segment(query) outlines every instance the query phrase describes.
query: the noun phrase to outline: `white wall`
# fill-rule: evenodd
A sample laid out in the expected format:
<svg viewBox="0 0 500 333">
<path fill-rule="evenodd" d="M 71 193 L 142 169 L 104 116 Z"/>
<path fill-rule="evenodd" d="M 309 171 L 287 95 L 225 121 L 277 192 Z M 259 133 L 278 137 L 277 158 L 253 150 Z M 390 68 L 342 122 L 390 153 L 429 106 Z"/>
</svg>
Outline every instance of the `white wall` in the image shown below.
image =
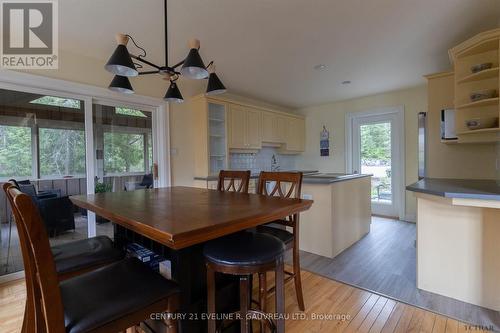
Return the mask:
<svg viewBox="0 0 500 333">
<path fill-rule="evenodd" d="M 297 169 L 318 169 L 322 172 L 345 172 L 345 115 L 349 112 L 360 112 L 380 107 L 395 106 L 403 106 L 405 110 L 405 149 L 406 175 L 405 184 L 410 184 L 418 180 L 417 119 L 417 114 L 427 110 L 427 94 L 426 85 L 417 87 L 333 103 L 309 107 L 298 110 L 302 114 L 306 116 L 306 152 L 299 156 L 297 162 Z M 320 134 L 324 124 L 330 132 L 330 157 L 321 157 L 319 151 L 319 144 Z M 416 201 L 412 193 L 406 191 L 406 205 L 405 214 L 408 219 L 413 220 L 416 213 Z"/>
</svg>

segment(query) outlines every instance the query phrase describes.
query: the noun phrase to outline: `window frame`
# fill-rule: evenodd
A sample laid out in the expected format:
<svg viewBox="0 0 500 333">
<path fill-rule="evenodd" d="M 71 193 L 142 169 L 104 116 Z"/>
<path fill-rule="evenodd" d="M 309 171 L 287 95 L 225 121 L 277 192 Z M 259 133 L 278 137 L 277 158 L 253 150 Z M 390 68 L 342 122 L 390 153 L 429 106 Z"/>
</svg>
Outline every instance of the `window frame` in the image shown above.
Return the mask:
<svg viewBox="0 0 500 333">
<path fill-rule="evenodd" d="M 155 186 L 160 187 L 170 186 L 171 182 L 170 146 L 169 108 L 168 103 L 159 98 L 137 95 L 121 95 L 102 87 L 32 74 L 7 70 L 0 70 L 0 89 L 10 90 L 41 95 L 47 95 L 80 100 L 84 102 L 86 161 L 87 194 L 94 194 L 96 172 L 94 162 L 94 152 L 92 110 L 94 104 L 101 104 L 138 109 L 152 112 L 152 143 L 156 150 L 153 154 L 153 160 L 158 163 L 158 180 L 155 180 Z M 95 236 L 95 214 L 89 211 L 88 220 L 88 233 L 89 237 Z M 33 164 L 33 168 L 38 171 L 38 165 Z"/>
</svg>

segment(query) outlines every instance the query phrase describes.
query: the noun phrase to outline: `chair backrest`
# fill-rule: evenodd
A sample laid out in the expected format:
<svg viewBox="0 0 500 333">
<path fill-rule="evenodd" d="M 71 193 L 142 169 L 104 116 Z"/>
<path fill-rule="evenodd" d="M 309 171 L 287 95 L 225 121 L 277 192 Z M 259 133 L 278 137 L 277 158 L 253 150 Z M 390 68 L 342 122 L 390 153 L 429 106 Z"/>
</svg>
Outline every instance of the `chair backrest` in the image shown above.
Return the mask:
<svg viewBox="0 0 500 333">
<path fill-rule="evenodd" d="M 22 192 L 36 199 L 37 195 L 35 185 L 31 184 L 26 184 L 28 185 L 23 184 L 19 184 L 19 185 L 17 188 Z"/>
<path fill-rule="evenodd" d="M 269 196 L 278 196 L 284 198 L 300 198 L 301 194 L 302 177 L 303 177 L 301 172 L 264 172 L 260 172 L 257 189 L 257 194 Z M 268 184 L 270 184 L 272 188 L 268 189 Z"/>
<path fill-rule="evenodd" d="M 35 327 L 43 327 L 47 333 L 62 333 L 65 331 L 63 306 L 60 291 L 58 278 L 47 234 L 39 213 L 31 197 L 21 191 L 13 186 L 5 188 L 8 196 L 12 204 L 18 228 L 22 230 L 20 237 L 20 241 L 24 249 L 27 253 L 23 255 L 27 286 L 31 285 L 33 296 L 33 306 L 37 315 L 30 319 L 36 321 Z"/>
<path fill-rule="evenodd" d="M 20 218 L 19 213 L 14 204 L 13 199 L 8 190 L 10 188 L 18 188 L 18 183 L 12 179 L 2 185 L 4 191 L 11 207 L 15 223 L 18 233 L 23 261 L 26 266 L 30 259 L 30 250 L 28 246 L 29 242 L 26 230 Z M 36 311 L 34 301 L 39 295 L 34 285 L 34 278 L 30 269 L 25 269 L 26 295 L 27 293 L 25 313 L 25 319 L 26 323 L 22 323 L 27 332 L 35 331 L 37 332 L 34 320 Z"/>
<path fill-rule="evenodd" d="M 235 192 L 248 193 L 249 182 L 250 178 L 250 171 L 238 171 L 222 170 L 219 172 L 219 176 L 217 190 L 220 191 L 230 191 Z M 239 185 L 236 184 L 239 180 Z"/>
</svg>

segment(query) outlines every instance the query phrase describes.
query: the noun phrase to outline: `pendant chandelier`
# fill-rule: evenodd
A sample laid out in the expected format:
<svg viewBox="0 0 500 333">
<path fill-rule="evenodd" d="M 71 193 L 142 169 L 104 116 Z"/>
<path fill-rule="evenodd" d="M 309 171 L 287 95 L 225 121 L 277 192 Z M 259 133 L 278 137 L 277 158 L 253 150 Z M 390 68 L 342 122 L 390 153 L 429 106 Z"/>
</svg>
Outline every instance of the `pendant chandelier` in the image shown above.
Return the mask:
<svg viewBox="0 0 500 333">
<path fill-rule="evenodd" d="M 159 66 L 145 59 L 146 55 L 146 50 L 138 45 L 130 35 L 124 34 L 116 34 L 116 41 L 118 45 L 106 64 L 105 69 L 109 72 L 115 75 L 109 86 L 110 90 L 126 94 L 132 94 L 134 91 L 128 77 L 132 77 L 142 75 L 159 74 L 163 76 L 165 80 L 169 81 L 169 86 L 164 97 L 165 101 L 180 103 L 184 101 L 176 82 L 181 75 L 191 79 L 208 79 L 206 95 L 214 95 L 224 93 L 226 89 L 215 72 L 215 66 L 212 60 L 206 67 L 199 53 L 200 43 L 196 38 L 189 41 L 189 53 L 185 59 L 172 66 L 168 66 L 168 35 L 167 12 L 167 0 L 164 1 L 165 66 Z M 129 39 L 143 53 L 136 55 L 129 53 L 127 46 Z M 146 66 L 153 68 L 153 70 L 145 71 L 138 71 Z"/>
</svg>

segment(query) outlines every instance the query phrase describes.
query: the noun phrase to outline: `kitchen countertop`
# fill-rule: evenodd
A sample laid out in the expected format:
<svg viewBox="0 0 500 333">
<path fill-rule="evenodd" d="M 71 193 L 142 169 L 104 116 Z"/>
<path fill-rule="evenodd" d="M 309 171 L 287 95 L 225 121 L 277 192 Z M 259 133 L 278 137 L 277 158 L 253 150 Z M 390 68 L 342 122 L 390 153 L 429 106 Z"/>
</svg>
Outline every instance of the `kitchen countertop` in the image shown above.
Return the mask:
<svg viewBox="0 0 500 333">
<path fill-rule="evenodd" d="M 488 200 L 495 200 L 500 201 L 500 184 L 495 180 L 478 180 L 456 179 L 425 178 L 417 182 L 406 187 L 407 190 L 410 191 L 428 194 L 449 198 L 475 199 Z"/>
<path fill-rule="evenodd" d="M 318 173 L 318 171 L 308 170 L 288 170 L 294 172 L 300 171 L 304 174 L 303 179 L 303 184 L 330 184 L 338 182 L 366 177 L 370 177 L 373 175 L 367 174 L 352 174 L 330 173 Z M 200 177 L 194 177 L 195 180 L 210 181 L 217 181 L 219 176 L 215 175 L 214 176 Z M 256 179 L 259 177 L 259 173 L 252 173 L 250 179 Z"/>
<path fill-rule="evenodd" d="M 304 175 L 303 180 L 303 184 L 330 184 L 349 180 L 362 178 L 367 177 L 371 177 L 371 174 L 336 174 L 342 176 L 333 176 L 333 174 L 329 174 L 325 173 L 326 174 L 320 174 Z"/>
<path fill-rule="evenodd" d="M 302 172 L 304 175 L 304 177 L 309 174 L 314 174 L 319 172 L 316 170 L 281 170 L 279 171 L 286 172 Z M 213 176 L 199 177 L 194 177 L 194 180 L 211 181 L 217 181 L 218 179 L 218 175 L 211 175 Z M 250 177 L 250 179 L 256 179 L 259 177 L 259 173 L 252 173 Z"/>
</svg>

